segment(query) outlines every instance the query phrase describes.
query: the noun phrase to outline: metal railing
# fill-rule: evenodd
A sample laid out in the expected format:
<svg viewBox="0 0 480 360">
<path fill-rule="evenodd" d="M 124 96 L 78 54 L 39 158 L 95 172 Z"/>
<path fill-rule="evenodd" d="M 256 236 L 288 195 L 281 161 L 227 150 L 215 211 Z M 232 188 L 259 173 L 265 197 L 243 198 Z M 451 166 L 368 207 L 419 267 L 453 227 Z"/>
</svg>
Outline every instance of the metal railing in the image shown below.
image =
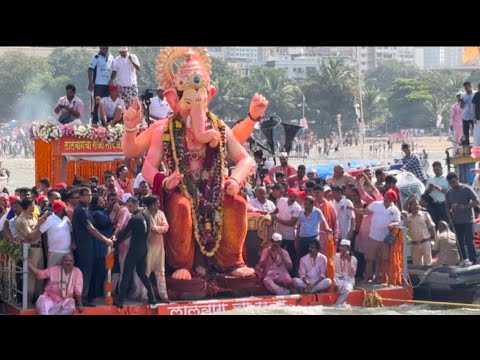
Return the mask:
<svg viewBox="0 0 480 360">
<path fill-rule="evenodd" d="M 6 303 L 17 306 L 21 303 L 22 310 L 26 310 L 28 306 L 27 298 L 28 288 L 28 253 L 30 245 L 28 244 L 22 244 L 22 254 L 21 258 L 17 258 L 8 254 L 8 253 L 0 251 L 0 299 Z M 21 286 L 19 286 L 20 282 L 21 278 Z"/>
</svg>

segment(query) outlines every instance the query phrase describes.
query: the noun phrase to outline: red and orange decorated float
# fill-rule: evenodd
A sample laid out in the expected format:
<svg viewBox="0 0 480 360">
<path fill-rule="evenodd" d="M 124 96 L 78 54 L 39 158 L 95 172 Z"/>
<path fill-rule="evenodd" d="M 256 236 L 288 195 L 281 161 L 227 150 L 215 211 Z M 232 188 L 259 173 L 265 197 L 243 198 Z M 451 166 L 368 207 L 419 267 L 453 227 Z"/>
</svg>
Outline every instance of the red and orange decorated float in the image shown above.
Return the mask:
<svg viewBox="0 0 480 360">
<path fill-rule="evenodd" d="M 30 132 L 31 137 L 35 142 L 35 181 L 38 185 L 40 178 L 47 177 L 52 183 L 65 182 L 72 185 L 75 177 L 86 179 L 95 176 L 102 178 L 105 171 L 114 169 L 123 162 L 124 157 L 121 147 L 120 140 L 123 133 L 123 125 L 107 128 L 95 128 L 89 125 L 59 125 L 48 123 L 33 123 Z"/>
</svg>

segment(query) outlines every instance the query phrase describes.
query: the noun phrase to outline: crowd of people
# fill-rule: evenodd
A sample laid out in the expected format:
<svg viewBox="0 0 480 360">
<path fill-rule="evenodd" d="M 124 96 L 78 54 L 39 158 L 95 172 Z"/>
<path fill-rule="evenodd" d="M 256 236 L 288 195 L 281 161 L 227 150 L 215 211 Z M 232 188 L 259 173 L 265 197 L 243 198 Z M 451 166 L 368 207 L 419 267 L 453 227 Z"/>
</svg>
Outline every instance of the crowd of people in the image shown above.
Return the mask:
<svg viewBox="0 0 480 360">
<path fill-rule="evenodd" d="M 137 56 L 129 52 L 128 47 L 120 47 L 118 56 L 114 58 L 109 51 L 109 47 L 102 46 L 97 54 L 93 56 L 88 66 L 88 89 L 93 92 L 94 102 L 90 120 L 92 126 L 113 126 L 123 122 L 123 115 L 135 99 L 139 98 L 137 82 L 137 74 L 141 69 L 140 62 Z M 76 94 L 76 87 L 70 83 L 66 87 L 66 95 L 59 99 L 53 112 L 58 116 L 57 121 L 62 124 L 81 124 L 85 121 L 84 102 Z M 158 89 L 156 96 L 151 95 L 151 99 L 144 98 L 143 105 L 149 108 L 150 120 L 154 121 L 167 116 L 172 111 L 164 98 L 162 89 Z"/>
</svg>

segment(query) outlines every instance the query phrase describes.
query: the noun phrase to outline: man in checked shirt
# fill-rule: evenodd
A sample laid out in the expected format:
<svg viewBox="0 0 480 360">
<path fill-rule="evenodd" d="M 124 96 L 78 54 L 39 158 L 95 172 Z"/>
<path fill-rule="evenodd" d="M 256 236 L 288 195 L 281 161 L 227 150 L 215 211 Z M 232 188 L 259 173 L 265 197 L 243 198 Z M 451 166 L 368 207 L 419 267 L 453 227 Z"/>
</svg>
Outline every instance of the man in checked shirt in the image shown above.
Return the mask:
<svg viewBox="0 0 480 360">
<path fill-rule="evenodd" d="M 412 173 L 422 182 L 426 185 L 427 178 L 425 173 L 421 166 L 419 159 L 417 155 L 411 152 L 410 145 L 405 142 L 402 146 L 402 150 L 405 155 L 402 159 L 403 166 L 402 168 Z"/>
</svg>

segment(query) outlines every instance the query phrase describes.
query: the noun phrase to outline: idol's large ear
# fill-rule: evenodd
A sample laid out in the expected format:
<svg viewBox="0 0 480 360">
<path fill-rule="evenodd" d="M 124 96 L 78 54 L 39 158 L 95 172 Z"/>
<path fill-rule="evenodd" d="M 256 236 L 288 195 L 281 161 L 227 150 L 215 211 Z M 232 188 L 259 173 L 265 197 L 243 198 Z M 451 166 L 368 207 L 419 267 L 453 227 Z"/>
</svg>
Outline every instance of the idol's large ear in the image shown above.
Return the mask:
<svg viewBox="0 0 480 360">
<path fill-rule="evenodd" d="M 216 87 L 212 84 L 210 84 L 208 88 L 208 102 L 209 102 L 214 98 L 218 91 Z"/>
<path fill-rule="evenodd" d="M 165 98 L 170 107 L 174 113 L 178 113 L 179 109 L 179 100 L 178 96 L 177 91 L 174 87 L 166 89 L 163 93 Z"/>
</svg>

